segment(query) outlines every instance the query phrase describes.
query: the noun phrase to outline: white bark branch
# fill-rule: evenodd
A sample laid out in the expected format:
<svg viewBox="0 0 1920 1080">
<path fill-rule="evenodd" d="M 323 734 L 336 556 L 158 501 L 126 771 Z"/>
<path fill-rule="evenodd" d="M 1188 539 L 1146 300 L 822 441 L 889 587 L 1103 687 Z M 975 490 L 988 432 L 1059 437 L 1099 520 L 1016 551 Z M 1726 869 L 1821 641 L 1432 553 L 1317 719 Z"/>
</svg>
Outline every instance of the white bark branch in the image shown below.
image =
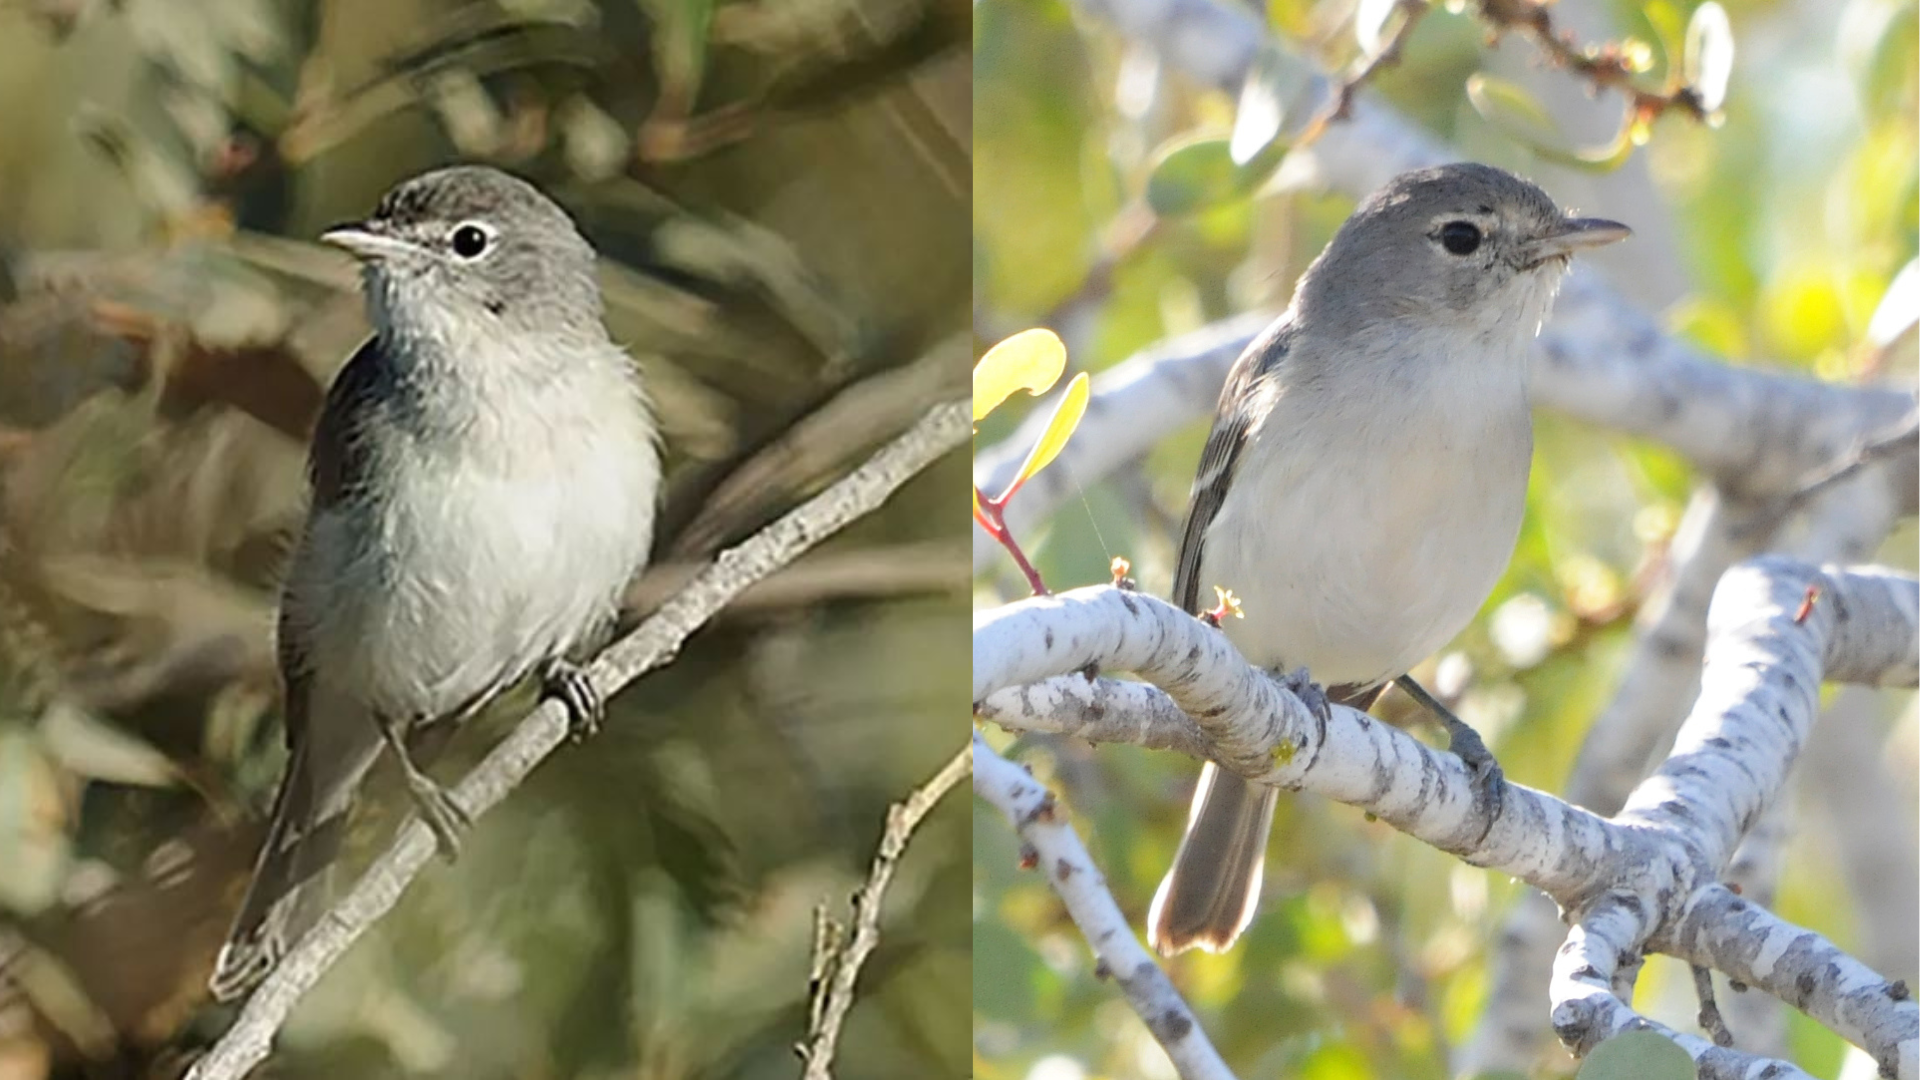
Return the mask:
<svg viewBox="0 0 1920 1080">
<path fill-rule="evenodd" d="M 1501 812 L 1491 823 L 1474 821 L 1470 778 L 1462 763 L 1354 710 L 1335 706 L 1323 722 L 1283 687 L 1246 663 L 1218 630 L 1157 599 L 1103 585 L 975 614 L 973 687 L 978 715 L 1017 729 L 1024 718 L 1067 707 L 1065 720 L 1032 724 L 1085 737 L 1197 749 L 1256 782 L 1320 794 L 1360 807 L 1421 840 L 1539 887 L 1581 920 L 1568 948 L 1580 962 L 1555 966 L 1554 1031 L 1581 1053 L 1624 1026 L 1647 1026 L 1625 1003 L 1643 946 L 1661 947 L 1707 888 L 1715 888 L 1740 839 L 1777 792 L 1813 724 L 1822 680 L 1911 687 L 1920 679 L 1920 582 L 1874 568 L 1827 571 L 1773 555 L 1730 570 L 1714 594 L 1702 691 L 1669 756 L 1611 821 L 1519 785 L 1510 785 Z M 1827 963 L 1828 981 L 1809 988 L 1802 979 L 1789 1001 L 1858 1043 L 1903 1080 L 1912 1080 L 1920 1012 L 1898 989 L 1849 959 L 1847 968 Z M 1761 1060 L 1693 1039 L 1678 1040 L 1706 1069 L 1739 1071 Z M 1092 665 L 1134 671 L 1161 689 L 1133 688 L 1072 674 Z"/>
<path fill-rule="evenodd" d="M 1550 988 L 1553 1028 L 1568 1047 L 1582 1057 L 1611 1036 L 1630 1030 L 1651 1030 L 1672 1040 L 1692 1057 L 1700 1080 L 1746 1080 L 1759 1075 L 1774 1080 L 1815 1080 L 1808 1074 L 1787 1062 L 1764 1059 L 1713 1045 L 1710 1041 L 1643 1018 L 1626 1003 L 1640 962 L 1636 942 L 1645 932 L 1643 913 L 1632 896 L 1604 896 L 1569 932 L 1566 944 L 1555 957 Z"/>
<path fill-rule="evenodd" d="M 649 619 L 601 653 L 587 671 L 595 687 L 607 698 L 640 675 L 671 661 L 686 638 L 713 617 L 731 598 L 849 523 L 879 507 L 900 485 L 970 437 L 970 410 L 965 402 L 949 402 L 930 409 L 914 426 L 844 478 L 726 553 Z M 436 843 L 418 817 L 409 817 L 387 849 L 343 898 L 294 946 L 245 1003 L 236 1022 L 192 1068 L 188 1080 L 238 1080 L 269 1054 L 273 1037 L 308 990 L 372 924 L 392 909 L 407 885 L 433 857 Z M 566 742 L 568 725 L 563 704 L 549 700 L 534 710 L 457 785 L 453 795 L 477 818 L 506 797 L 540 762 Z"/>
<path fill-rule="evenodd" d="M 1914 479 L 1883 468 L 1833 486 L 1811 501 L 1805 523 L 1784 531 L 1772 508 L 1731 498 L 1711 485 L 1698 488 L 1669 549 L 1670 569 L 1641 607 L 1632 644 L 1616 694 L 1590 727 L 1564 789 L 1569 800 L 1605 815 L 1616 812 L 1696 699 L 1707 633 L 1707 610 L 1714 587 L 1730 565 L 1787 532 L 1784 547 L 1816 562 L 1857 560 L 1872 553 L 1891 528 L 1899 511 L 1897 492 L 1914 486 Z M 1537 1056 L 1545 1036 L 1535 1018 L 1553 956 L 1564 935 L 1558 909 L 1548 898 L 1530 892 L 1519 899 L 1506 921 L 1491 961 L 1493 991 L 1472 1037 L 1460 1048 L 1455 1065 L 1463 1073 L 1524 1070 Z M 1743 994 L 1727 1013 L 1744 1042 L 1783 1030 L 1779 1010 L 1762 1026 L 1752 1021 L 1761 999 Z"/>
<path fill-rule="evenodd" d="M 1117 981 L 1125 998 L 1169 1057 L 1184 1080 L 1234 1080 L 1232 1074 L 1169 979 L 1143 947 L 1106 886 L 1105 879 L 1066 818 L 1066 813 L 1053 794 L 1021 767 L 998 755 L 976 731 L 972 738 L 975 793 L 1001 811 L 1034 856 L 1036 869 L 1041 871 L 1098 958 L 1099 971 Z"/>
<path fill-rule="evenodd" d="M 1786 923 L 1756 903 L 1720 885 L 1708 885 L 1694 896 L 1681 920 L 1661 939 L 1661 951 L 1713 969 L 1796 1007 L 1874 1056 L 1883 1076 L 1911 1077 L 1920 1069 L 1916 1059 L 1916 1027 L 1920 1025 L 1912 990 L 1902 982 L 1891 983 L 1817 933 Z"/>
</svg>

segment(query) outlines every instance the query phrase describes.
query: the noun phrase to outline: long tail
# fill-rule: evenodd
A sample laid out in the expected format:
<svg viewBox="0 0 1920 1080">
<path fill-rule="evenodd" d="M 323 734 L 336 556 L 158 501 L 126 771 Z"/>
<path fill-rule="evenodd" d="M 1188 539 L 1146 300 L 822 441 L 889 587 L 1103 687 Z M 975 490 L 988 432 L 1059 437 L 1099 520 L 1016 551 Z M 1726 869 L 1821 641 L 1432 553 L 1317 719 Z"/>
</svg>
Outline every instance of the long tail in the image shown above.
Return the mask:
<svg viewBox="0 0 1920 1080">
<path fill-rule="evenodd" d="M 1204 768 L 1194 796 L 1188 826 L 1171 868 L 1156 892 L 1148 916 L 1148 941 L 1160 954 L 1170 956 L 1190 947 L 1217 953 L 1228 949 L 1250 922 L 1256 910 L 1263 877 L 1264 858 L 1279 790 L 1255 786 L 1209 762 Z M 1383 688 L 1341 686 L 1328 691 L 1329 701 L 1367 710 Z"/>
<path fill-rule="evenodd" d="M 1148 918 L 1149 941 L 1157 951 L 1168 956 L 1193 946 L 1216 953 L 1228 948 L 1252 919 L 1260 890 L 1265 852 L 1278 794 L 1274 787 L 1256 787 L 1210 762 L 1203 769 L 1186 832 L 1171 869 L 1156 892 Z"/>
<path fill-rule="evenodd" d="M 316 747 L 313 738 L 301 738 L 295 745 L 274 804 L 270 826 L 244 900 L 217 959 L 208 986 L 216 999 L 226 1001 L 240 996 L 269 973 L 292 944 L 318 921 L 329 898 L 328 873 L 339 848 L 354 795 L 362 779 L 379 755 L 381 745 L 370 721 L 363 722 L 366 733 L 348 732 L 335 745 Z M 321 723 L 355 724 L 359 717 L 319 717 Z"/>
</svg>

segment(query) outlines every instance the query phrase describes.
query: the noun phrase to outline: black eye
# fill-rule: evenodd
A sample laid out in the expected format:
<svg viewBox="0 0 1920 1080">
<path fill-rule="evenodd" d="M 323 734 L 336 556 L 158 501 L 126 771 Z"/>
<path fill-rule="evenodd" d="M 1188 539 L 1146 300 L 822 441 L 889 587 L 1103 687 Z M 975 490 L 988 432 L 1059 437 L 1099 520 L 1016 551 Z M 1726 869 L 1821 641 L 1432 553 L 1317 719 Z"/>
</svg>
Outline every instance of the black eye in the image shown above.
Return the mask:
<svg viewBox="0 0 1920 1080">
<path fill-rule="evenodd" d="M 1476 251 L 1482 240 L 1482 234 L 1479 228 L 1467 221 L 1453 221 L 1445 224 L 1438 233 L 1440 241 L 1447 251 L 1458 256 L 1464 256 Z"/>
<path fill-rule="evenodd" d="M 471 223 L 458 226 L 451 235 L 451 245 L 455 253 L 463 258 L 469 259 L 476 258 L 486 250 L 490 240 L 488 232 L 480 226 Z"/>
</svg>

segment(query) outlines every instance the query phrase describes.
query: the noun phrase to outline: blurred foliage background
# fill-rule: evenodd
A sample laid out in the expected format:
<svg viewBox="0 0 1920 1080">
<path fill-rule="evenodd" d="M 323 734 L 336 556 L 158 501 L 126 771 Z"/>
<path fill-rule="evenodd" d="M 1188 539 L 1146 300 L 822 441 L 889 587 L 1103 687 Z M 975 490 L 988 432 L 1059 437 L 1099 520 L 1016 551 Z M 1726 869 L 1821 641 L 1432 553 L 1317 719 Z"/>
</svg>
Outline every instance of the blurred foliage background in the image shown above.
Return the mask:
<svg viewBox="0 0 1920 1080">
<path fill-rule="evenodd" d="M 218 0 L 23 0 L 0 12 L 0 566 L 0 1078 L 172 1076 L 232 1015 L 208 1006 L 202 984 L 248 869 L 282 759 L 270 632 L 276 573 L 302 512 L 304 439 L 328 380 L 366 333 L 353 267 L 311 239 L 329 223 L 361 217 L 396 180 L 452 160 L 487 160 L 535 179 L 572 210 L 603 255 L 610 326 L 644 368 L 665 427 L 671 481 L 657 573 L 635 586 L 638 616 L 706 557 L 843 473 L 965 380 L 971 69 L 965 0 Z M 747 596 L 668 667 L 617 698 L 599 740 L 561 753 L 475 831 L 457 865 L 435 867 L 301 1007 L 261 1076 L 767 1077 L 797 1074 L 814 904 L 841 910 L 872 856 L 886 810 L 959 747 L 951 706 L 965 692 L 963 463 L 954 456 L 915 481 L 884 509 Z M 839 1055 L 842 1077 L 957 1076 L 966 1066 L 966 815 L 949 805 L 924 826 L 889 897 L 887 924 Z M 458 740 L 440 769 L 456 776 L 529 701 L 525 693 Z M 394 818 L 376 808 L 362 817 L 359 853 L 378 850 Z"/>
<path fill-rule="evenodd" d="M 1682 336 L 1738 365 L 1756 359 L 1827 380 L 1914 384 L 1913 287 L 1888 292 L 1903 266 L 1911 283 L 1916 245 L 1917 22 L 1912 0 L 1731 0 L 1725 5 L 1737 50 L 1723 127 L 1670 115 L 1619 169 L 1602 173 L 1551 165 L 1475 110 L 1464 88 L 1475 72 L 1510 80 L 1551 116 L 1559 146 L 1604 145 L 1621 127 L 1622 101 L 1541 66 L 1530 43 L 1509 35 L 1493 46 L 1473 14 L 1435 7 L 1412 32 L 1401 62 L 1365 87 L 1468 156 L 1531 174 L 1565 205 L 1632 224 L 1636 236 L 1594 260 L 1620 289 Z M 1190 215 L 1156 218 L 1144 203 L 1149 178 L 1169 149 L 1232 130 L 1236 100 L 1187 80 L 1096 14 L 1064 0 L 981 0 L 975 10 L 975 330 L 987 343 L 1033 324 L 1053 327 L 1068 341 L 1071 369 L 1102 370 L 1152 342 L 1246 310 L 1283 308 L 1295 279 L 1354 205 L 1342 196 L 1298 192 L 1215 198 Z M 1487 992 L 1487 955 L 1518 886 L 1429 849 L 1345 807 L 1288 796 L 1274 825 L 1262 915 L 1228 955 L 1185 954 L 1168 967 L 1226 1058 L 1243 1076 L 1431 1078 L 1447 1076 L 1448 1050 L 1471 1031 Z M 1518 783 L 1559 792 L 1590 719 L 1613 692 L 1635 609 L 1687 500 L 1693 476 L 1671 452 L 1540 414 L 1527 522 L 1511 567 L 1480 618 L 1438 661 L 1439 677 Z M 996 811 L 975 806 L 975 1070 L 980 1077 L 1073 1080 L 1087 1076 L 1171 1077 L 1171 1067 L 1112 985 L 1096 978 L 1090 953 L 1039 875 L 1020 871 L 1017 843 Z M 1181 836 L 1196 764 L 1175 755 L 1028 737 L 1011 748 L 1063 797 L 1123 908 L 1137 927 Z M 1053 589 L 1107 580 L 1110 556 L 1127 555 L 1142 587 L 1164 596 L 1206 423 L 1198 423 L 1065 506 L 1041 533 L 1019 537 Z M 1920 973 L 1914 940 L 1865 940 L 1857 907 L 1888 889 L 1913 912 L 1912 862 L 1878 882 L 1850 876 L 1833 855 L 1835 822 L 1801 795 L 1776 910 L 1823 932 L 1894 979 Z M 1920 740 L 1911 695 L 1868 696 L 1866 755 L 1825 768 L 1884 770 L 1895 836 L 1913 837 Z M 1685 26 L 1693 4 L 1635 0 L 1561 0 L 1552 17 L 1586 42 L 1646 41 L 1659 86 L 1662 31 Z M 1386 6 L 1342 0 L 1266 0 L 1269 32 L 1335 71 L 1355 58 L 1354 12 Z M 1655 957 L 1642 979 L 1638 1004 L 1683 1030 L 1696 1030 L 1686 969 Z M 1794 1015 L 1788 1032 L 1795 1056 L 1817 1075 L 1834 1075 L 1844 1049 L 1836 1037 Z M 1024 585 L 1003 556 L 974 581 L 976 608 L 1024 596 Z M 1879 556 L 1911 570 L 1917 545 L 1909 520 Z M 1027 410 L 1012 402 L 982 426 L 980 446 L 996 443 Z M 1574 1064 L 1555 1046 L 1539 1075 L 1569 1075 Z M 1868 340 L 1875 314 L 1899 333 L 1889 346 Z M 1389 693 L 1378 712 L 1411 711 L 1407 698 Z"/>
</svg>

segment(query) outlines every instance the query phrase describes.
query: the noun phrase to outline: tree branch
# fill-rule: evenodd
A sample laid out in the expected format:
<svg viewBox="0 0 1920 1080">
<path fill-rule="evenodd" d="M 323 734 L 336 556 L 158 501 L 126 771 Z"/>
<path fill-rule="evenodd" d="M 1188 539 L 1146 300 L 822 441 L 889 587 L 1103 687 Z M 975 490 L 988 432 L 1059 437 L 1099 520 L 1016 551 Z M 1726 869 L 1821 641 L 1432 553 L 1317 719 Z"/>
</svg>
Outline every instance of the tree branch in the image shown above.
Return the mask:
<svg viewBox="0 0 1920 1080">
<path fill-rule="evenodd" d="M 1471 781 L 1462 763 L 1354 710 L 1335 706 L 1323 722 L 1276 682 L 1249 666 L 1218 631 L 1156 599 L 1104 586 L 1021 602 L 975 616 L 974 687 L 979 713 L 1015 728 L 1021 715 L 1065 701 L 1085 702 L 1065 724 L 1078 737 L 1105 734 L 1153 745 L 1211 746 L 1214 760 L 1255 782 L 1313 792 L 1355 805 L 1427 843 L 1529 882 L 1581 919 L 1580 940 L 1611 951 L 1557 982 L 1555 1032 L 1576 1049 L 1589 1048 L 1632 1018 L 1624 1000 L 1642 947 L 1682 921 L 1699 889 L 1716 886 L 1741 836 L 1776 794 L 1813 724 L 1822 679 L 1901 687 L 1920 681 L 1920 582 L 1873 568 L 1824 571 L 1778 556 L 1751 560 L 1726 574 L 1714 595 L 1702 692 L 1666 763 L 1634 791 L 1619 816 L 1610 821 L 1533 790 L 1510 784 L 1501 812 L 1490 824 L 1473 822 Z M 1790 1003 L 1805 1008 L 1817 994 L 1838 999 L 1809 1012 L 1822 1021 L 1869 1012 L 1875 1019 L 1838 1025 L 1883 1063 L 1909 1060 L 1920 1035 L 1920 1011 L 1877 978 L 1798 988 Z M 1101 685 L 1077 694 L 1070 684 L 1088 664 L 1135 671 L 1165 691 L 1166 704 L 1151 700 L 1158 692 Z M 1716 1069 L 1736 1061 L 1700 1039 L 1681 1045 Z M 1144 715 L 1115 718 L 1128 702 L 1149 705 Z M 1602 1009 L 1592 998 L 1597 988 L 1617 999 Z"/>
<path fill-rule="evenodd" d="M 1651 1030 L 1677 1043 L 1694 1061 L 1700 1080 L 1743 1080 L 1756 1075 L 1780 1080 L 1815 1080 L 1808 1074 L 1787 1062 L 1766 1059 L 1716 1046 L 1711 1042 L 1642 1017 L 1629 1006 L 1630 989 L 1642 961 L 1634 942 L 1645 931 L 1643 915 L 1633 895 L 1610 894 L 1593 905 L 1568 934 L 1566 942 L 1554 959 L 1551 989 L 1553 1029 L 1576 1054 L 1582 1057 L 1608 1038 L 1627 1030 Z"/>
<path fill-rule="evenodd" d="M 685 640 L 747 586 L 789 562 L 848 523 L 876 509 L 907 480 L 970 437 L 970 412 L 966 402 L 949 402 L 933 407 L 912 427 L 847 476 L 732 549 L 645 622 L 601 653 L 586 672 L 601 695 L 610 696 L 640 675 L 672 660 Z M 388 849 L 309 933 L 300 939 L 247 1001 L 236 1023 L 191 1070 L 188 1080 L 236 1080 L 268 1055 L 273 1037 L 304 994 L 362 933 L 395 905 L 406 886 L 432 858 L 435 848 L 430 832 L 416 817 L 409 817 Z M 567 722 L 562 704 L 547 700 L 531 713 L 453 790 L 456 797 L 476 818 L 506 797 L 538 764 L 567 740 Z"/>
<path fill-rule="evenodd" d="M 1144 949 L 1108 889 L 1103 876 L 1071 826 L 1057 798 L 1025 770 L 997 754 L 975 730 L 972 739 L 975 793 L 1001 811 L 1021 838 L 1034 861 L 1097 956 L 1099 973 L 1116 979 L 1125 998 L 1172 1061 L 1182 1080 L 1233 1080 L 1233 1076 L 1171 981 Z"/>
<path fill-rule="evenodd" d="M 805 1063 L 804 1080 L 830 1080 L 832 1061 L 842 1026 L 853 1005 L 859 972 L 879 942 L 882 902 L 907 843 L 923 819 L 972 768 L 971 748 L 963 747 L 925 784 L 890 808 L 885 828 L 866 883 L 852 895 L 853 935 L 847 938 L 844 927 L 833 920 L 823 905 L 816 910 L 816 931 L 807 1039 L 796 1048 Z"/>
</svg>

